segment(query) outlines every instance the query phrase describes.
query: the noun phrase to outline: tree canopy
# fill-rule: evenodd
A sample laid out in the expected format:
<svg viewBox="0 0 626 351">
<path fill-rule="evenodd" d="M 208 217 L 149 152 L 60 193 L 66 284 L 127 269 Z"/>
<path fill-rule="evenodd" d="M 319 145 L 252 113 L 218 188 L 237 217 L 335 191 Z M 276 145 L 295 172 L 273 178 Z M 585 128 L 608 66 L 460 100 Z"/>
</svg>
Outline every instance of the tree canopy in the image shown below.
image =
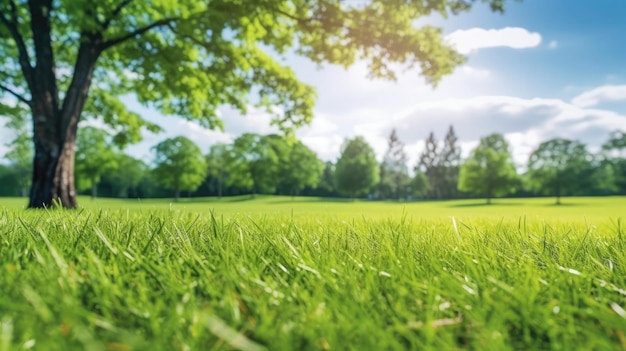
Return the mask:
<svg viewBox="0 0 626 351">
<path fill-rule="evenodd" d="M 577 141 L 561 138 L 556 138 L 542 143 L 538 147 L 530 156 L 528 164 L 527 179 L 529 183 L 529 188 L 556 197 L 556 203 L 560 205 L 560 198 L 564 195 L 568 195 L 581 188 L 590 187 L 593 180 L 590 170 L 592 170 L 591 156 L 587 150 L 585 145 Z"/>
<path fill-rule="evenodd" d="M 306 187 L 313 187 L 317 186 L 324 170 L 324 164 L 318 158 L 314 152 L 300 141 L 295 141 L 289 146 L 289 150 L 284 156 L 280 163 L 280 171 L 279 178 L 280 184 L 291 196 L 298 195 L 301 190 Z"/>
<path fill-rule="evenodd" d="M 179 201 L 180 191 L 192 191 L 198 188 L 202 183 L 205 178 L 207 170 L 206 161 L 200 148 L 188 138 L 181 136 L 165 140 L 154 147 L 156 158 L 154 172 L 157 182 L 174 191 L 175 200 Z"/>
<path fill-rule="evenodd" d="M 458 185 L 459 190 L 485 196 L 487 203 L 490 203 L 492 198 L 502 196 L 515 191 L 516 187 L 519 183 L 519 179 L 510 152 L 508 143 L 501 134 L 492 134 L 481 139 L 478 146 L 472 151 L 470 156 L 462 165 L 460 171 L 460 177 Z"/>
<path fill-rule="evenodd" d="M 231 185 L 235 185 L 239 187 L 252 190 L 252 195 L 260 193 L 270 193 L 274 192 L 279 182 L 279 173 L 281 160 L 287 152 L 287 146 L 284 139 L 276 135 L 268 135 L 264 136 L 252 133 L 246 133 L 236 139 L 233 144 L 230 160 L 228 165 L 231 176 L 227 182 Z"/>
<path fill-rule="evenodd" d="M 358 136 L 352 139 L 347 139 L 343 144 L 340 157 L 337 162 L 335 170 L 335 184 L 338 191 L 352 197 L 364 195 L 368 193 L 378 183 L 380 179 L 378 162 L 377 162 L 374 151 L 363 137 Z"/>
<path fill-rule="evenodd" d="M 98 118 L 115 131 L 114 140 L 122 145 L 139 140 L 141 128 L 159 129 L 124 106 L 119 97 L 133 93 L 142 104 L 153 107 L 165 114 L 181 116 L 210 128 L 221 128 L 222 124 L 216 112 L 221 105 L 230 105 L 245 113 L 250 105 L 262 107 L 274 115 L 274 123 L 287 131 L 312 120 L 315 90 L 298 80 L 294 72 L 276 58 L 292 52 L 318 63 L 331 63 L 348 66 L 359 60 L 367 62 L 370 78 L 395 79 L 394 63 L 414 67 L 433 86 L 466 60 L 442 39 L 442 30 L 430 25 L 416 26 L 416 20 L 435 13 L 445 16 L 469 10 L 477 0 L 393 1 L 369 0 L 349 2 L 338 0 L 278 0 L 256 1 L 222 0 L 211 1 L 181 0 L 138 1 L 128 0 L 1 0 L 0 7 L 0 90 L 31 110 L 33 120 L 35 153 L 30 207 L 50 206 L 55 198 L 65 207 L 76 207 L 73 175 L 75 154 L 74 147 L 80 119 Z M 481 0 L 495 11 L 503 11 L 504 0 Z"/>
</svg>

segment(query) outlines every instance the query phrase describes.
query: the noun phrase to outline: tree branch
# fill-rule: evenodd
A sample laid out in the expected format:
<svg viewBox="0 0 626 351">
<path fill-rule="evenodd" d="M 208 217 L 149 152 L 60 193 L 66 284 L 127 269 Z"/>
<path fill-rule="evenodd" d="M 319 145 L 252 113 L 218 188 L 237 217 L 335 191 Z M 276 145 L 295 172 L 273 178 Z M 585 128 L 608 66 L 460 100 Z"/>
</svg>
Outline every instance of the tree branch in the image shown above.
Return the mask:
<svg viewBox="0 0 626 351">
<path fill-rule="evenodd" d="M 106 30 L 114 19 L 120 14 L 124 7 L 128 6 L 133 0 L 122 0 L 118 5 L 112 12 L 110 17 L 105 20 L 102 24 L 103 29 Z"/>
<path fill-rule="evenodd" d="M 0 12 L 0 21 L 9 31 L 17 46 L 19 55 L 18 57 L 21 68 L 29 88 L 32 90 L 33 84 L 33 69 L 30 63 L 30 58 L 23 38 L 19 32 L 17 25 L 17 10 L 14 0 L 10 1 L 12 21 L 6 18 L 2 12 Z"/>
<path fill-rule="evenodd" d="M 22 102 L 30 106 L 31 102 L 25 98 L 8 87 L 2 84 L 0 84 L 0 89 L 1 89 L 7 92 L 15 97 Z"/>
<path fill-rule="evenodd" d="M 305 18 L 298 17 L 287 12 L 279 9 L 277 8 L 273 8 L 272 10 L 279 14 L 284 16 L 295 21 L 299 24 L 307 24 L 313 21 L 314 19 L 313 17 Z"/>
<path fill-rule="evenodd" d="M 137 36 L 140 36 L 150 30 L 159 27 L 165 26 L 176 20 L 178 18 L 166 18 L 155 22 L 149 25 L 136 29 L 136 30 L 119 37 L 106 41 L 100 46 L 103 51 L 111 47 L 119 44 L 123 42 L 131 39 Z"/>
</svg>

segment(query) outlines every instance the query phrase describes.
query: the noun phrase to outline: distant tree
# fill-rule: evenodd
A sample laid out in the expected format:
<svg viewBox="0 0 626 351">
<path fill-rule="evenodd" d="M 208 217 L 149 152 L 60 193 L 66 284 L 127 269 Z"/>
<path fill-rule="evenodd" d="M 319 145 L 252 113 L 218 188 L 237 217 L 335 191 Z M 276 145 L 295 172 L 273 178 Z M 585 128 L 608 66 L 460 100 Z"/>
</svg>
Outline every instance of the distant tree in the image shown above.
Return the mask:
<svg viewBox="0 0 626 351">
<path fill-rule="evenodd" d="M 245 189 L 251 190 L 253 198 L 257 193 L 274 193 L 279 182 L 278 175 L 282 157 L 287 154 L 287 146 L 285 142 L 281 137 L 275 136 L 262 136 L 257 134 L 247 133 L 237 138 L 233 144 L 231 155 L 231 162 L 229 162 L 229 177 L 227 183 L 231 186 L 236 186 Z"/>
<path fill-rule="evenodd" d="M 332 161 L 326 161 L 324 164 L 324 168 L 321 177 L 320 181 L 317 186 L 316 192 L 320 192 L 324 196 L 329 196 L 335 194 L 334 177 L 335 166 Z"/>
<path fill-rule="evenodd" d="M 313 151 L 299 141 L 295 141 L 290 147 L 286 157 L 281 161 L 279 175 L 281 184 L 289 193 L 292 197 L 299 194 L 300 191 L 306 187 L 317 187 L 324 169 L 324 165 Z"/>
<path fill-rule="evenodd" d="M 359 136 L 353 139 L 347 139 L 343 144 L 341 150 L 341 154 L 336 164 L 335 171 L 335 183 L 337 190 L 341 193 L 352 197 L 364 195 L 371 191 L 373 187 L 377 185 L 379 181 L 379 167 L 373 150 L 363 137 Z"/>
<path fill-rule="evenodd" d="M 131 190 L 136 190 L 140 183 L 149 177 L 149 167 L 142 161 L 123 153 L 119 153 L 114 157 L 116 158 L 117 166 L 115 170 L 107 174 L 107 179 L 110 180 L 117 190 L 117 196 L 128 198 Z"/>
<path fill-rule="evenodd" d="M 16 177 L 17 182 L 20 189 L 21 196 L 25 197 L 28 196 L 28 189 L 31 183 L 32 169 L 32 163 L 34 151 L 31 132 L 28 123 L 29 119 L 25 111 L 18 108 L 7 109 L 5 117 L 9 119 L 5 127 L 14 130 L 15 136 L 11 142 L 5 144 L 8 148 L 5 158 L 10 162 L 12 170 Z"/>
<path fill-rule="evenodd" d="M 616 191 L 622 194 L 626 194 L 626 132 L 619 130 L 611 132 L 609 139 L 603 144 L 602 148 L 605 162 L 611 169 L 613 176 Z"/>
<path fill-rule="evenodd" d="M 423 198 L 429 194 L 430 188 L 428 178 L 425 174 L 421 172 L 417 172 L 411 180 L 410 183 L 410 194 L 419 198 Z"/>
<path fill-rule="evenodd" d="M 395 129 L 393 129 L 388 140 L 388 148 L 384 156 L 383 161 L 380 166 L 380 182 L 378 186 L 380 196 L 383 198 L 403 198 L 408 195 L 407 190 L 411 179 L 408 174 L 408 170 L 407 163 L 408 157 L 404 149 L 404 145 L 399 139 Z"/>
<path fill-rule="evenodd" d="M 228 167 L 230 159 L 230 148 L 229 144 L 219 143 L 211 146 L 209 152 L 206 156 L 207 170 L 207 174 L 215 183 L 217 194 L 220 199 L 223 195 L 223 189 L 228 176 Z"/>
<path fill-rule="evenodd" d="M 590 195 L 602 195 L 613 194 L 616 192 L 620 191 L 618 183 L 621 179 L 619 172 L 619 168 L 615 167 L 616 164 L 619 165 L 619 161 L 611 162 L 611 160 L 607 160 L 602 153 L 592 155 L 590 169 L 585 173 L 590 174 L 591 182 L 590 188 L 582 192 L 583 194 Z"/>
<path fill-rule="evenodd" d="M 458 138 L 455 133 L 452 124 L 449 128 L 444 140 L 443 148 L 440 153 L 437 164 L 439 169 L 440 177 L 438 183 L 437 183 L 440 188 L 439 192 L 443 198 L 453 198 L 457 196 L 457 186 L 459 178 L 459 174 L 461 159 L 461 149 L 458 143 Z"/>
<path fill-rule="evenodd" d="M 470 156 L 462 165 L 460 171 L 460 177 L 458 187 L 461 191 L 479 194 L 485 196 L 487 203 L 491 203 L 491 198 L 502 196 L 514 192 L 520 181 L 513 162 L 508 143 L 501 134 L 492 134 L 481 139 L 479 145 L 472 151 Z"/>
<path fill-rule="evenodd" d="M 0 164 L 0 196 L 19 196 L 21 190 L 19 187 L 18 178 L 16 174 L 10 165 Z"/>
<path fill-rule="evenodd" d="M 424 149 L 420 155 L 417 164 L 414 169 L 416 174 L 419 173 L 423 173 L 428 180 L 429 188 L 429 196 L 435 198 L 441 198 L 443 195 L 441 189 L 443 174 L 439 161 L 440 159 L 440 154 L 438 144 L 432 131 L 426 140 Z"/>
<path fill-rule="evenodd" d="M 166 188 L 174 191 L 174 197 L 177 202 L 180 197 L 180 191 L 194 191 L 200 186 L 205 178 L 207 170 L 206 161 L 200 148 L 188 138 L 179 135 L 178 137 L 167 139 L 157 145 L 153 148 L 156 152 L 155 167 L 153 171 L 156 181 Z"/>
<path fill-rule="evenodd" d="M 527 179 L 530 190 L 538 191 L 547 195 L 552 195 L 556 197 L 556 204 L 561 204 L 560 197 L 566 195 L 570 195 L 593 187 L 593 175 L 590 171 L 592 168 L 592 157 L 587 150 L 585 145 L 579 142 L 561 138 L 557 138 L 542 143 L 529 157 L 527 175 Z"/>
<path fill-rule="evenodd" d="M 98 185 L 103 175 L 114 171 L 118 166 L 117 162 L 118 158 L 110 137 L 103 129 L 88 126 L 83 128 L 82 132 L 78 137 L 76 144 L 76 169 L 77 189 L 82 190 L 91 189 L 91 197 L 95 198 L 97 194 Z"/>
</svg>

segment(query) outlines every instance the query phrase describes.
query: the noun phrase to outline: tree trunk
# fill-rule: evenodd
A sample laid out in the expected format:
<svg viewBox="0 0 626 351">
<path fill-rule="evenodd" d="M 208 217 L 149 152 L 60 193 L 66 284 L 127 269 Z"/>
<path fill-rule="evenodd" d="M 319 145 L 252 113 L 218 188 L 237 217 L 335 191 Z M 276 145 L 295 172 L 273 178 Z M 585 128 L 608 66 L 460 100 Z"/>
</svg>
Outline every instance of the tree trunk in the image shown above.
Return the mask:
<svg viewBox="0 0 626 351">
<path fill-rule="evenodd" d="M 52 207 L 56 205 L 68 208 L 73 208 L 77 207 L 74 179 L 74 153 L 75 129 L 63 134 L 64 138 L 60 138 L 56 129 L 49 128 L 52 123 L 38 124 L 42 117 L 34 113 L 35 124 L 34 129 L 35 153 L 33 168 L 33 174 L 29 205 L 30 208 Z M 59 115 L 51 118 L 44 117 L 44 122 L 55 122 L 61 119 Z"/>
<path fill-rule="evenodd" d="M 180 196 L 180 191 L 177 187 L 175 190 L 175 202 L 179 202 Z"/>
<path fill-rule="evenodd" d="M 30 195 L 29 208 L 37 208 L 50 207 L 57 205 L 67 208 L 73 208 L 77 207 L 74 177 L 75 143 L 78 124 L 88 93 L 97 59 L 101 51 L 99 44 L 102 38 L 94 37 L 86 37 L 82 43 L 79 49 L 71 83 L 65 95 L 62 107 L 59 109 L 58 94 L 56 84 L 54 60 L 50 49 L 50 53 L 45 52 L 45 44 L 42 50 L 44 54 L 37 53 L 37 64 L 33 81 L 32 97 L 33 135 L 35 146 L 35 155 L 33 163 L 33 174 Z M 34 40 L 46 41 L 46 38 Z"/>
</svg>

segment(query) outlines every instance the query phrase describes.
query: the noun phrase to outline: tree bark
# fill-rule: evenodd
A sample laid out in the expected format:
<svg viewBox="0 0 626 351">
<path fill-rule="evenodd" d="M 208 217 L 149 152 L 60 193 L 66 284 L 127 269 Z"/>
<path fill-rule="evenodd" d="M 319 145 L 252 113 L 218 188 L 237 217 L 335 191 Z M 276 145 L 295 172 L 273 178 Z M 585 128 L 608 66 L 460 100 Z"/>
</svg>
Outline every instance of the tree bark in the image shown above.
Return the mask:
<svg viewBox="0 0 626 351">
<path fill-rule="evenodd" d="M 74 74 L 63 101 L 63 105 L 59 107 L 59 96 L 56 82 L 54 57 L 52 51 L 48 11 L 44 1 L 31 1 L 31 11 L 33 18 L 33 34 L 37 59 L 33 81 L 31 109 L 33 114 L 33 137 L 35 144 L 35 155 L 33 163 L 33 176 L 28 207 L 33 208 L 51 207 L 55 205 L 73 209 L 77 206 L 74 179 L 74 165 L 76 134 L 80 117 L 88 95 L 96 62 L 102 51 L 102 39 L 100 35 L 83 34 L 74 67 Z"/>
<path fill-rule="evenodd" d="M 175 202 L 179 202 L 180 196 L 180 191 L 177 187 L 175 190 Z"/>
<path fill-rule="evenodd" d="M 73 209 L 77 206 L 74 182 L 74 138 L 68 140 L 67 136 L 59 135 L 55 121 L 61 120 L 60 113 L 56 113 L 51 116 L 40 115 L 35 110 L 33 114 L 34 128 L 35 154 L 33 166 L 33 174 L 29 205 L 30 208 L 52 207 L 56 205 Z"/>
<path fill-rule="evenodd" d="M 61 109 L 55 109 L 49 98 L 51 91 L 44 90 L 39 94 L 35 95 L 33 101 L 33 133 L 35 144 L 35 156 L 33 164 L 33 176 L 28 207 L 33 208 L 50 207 L 55 204 L 67 208 L 73 208 L 77 207 L 74 179 L 74 165 L 76 134 L 81 113 L 85 104 L 91 83 L 94 68 L 99 52 L 94 46 L 90 48 L 83 44 L 79 52 L 73 79 L 64 101 Z"/>
</svg>

